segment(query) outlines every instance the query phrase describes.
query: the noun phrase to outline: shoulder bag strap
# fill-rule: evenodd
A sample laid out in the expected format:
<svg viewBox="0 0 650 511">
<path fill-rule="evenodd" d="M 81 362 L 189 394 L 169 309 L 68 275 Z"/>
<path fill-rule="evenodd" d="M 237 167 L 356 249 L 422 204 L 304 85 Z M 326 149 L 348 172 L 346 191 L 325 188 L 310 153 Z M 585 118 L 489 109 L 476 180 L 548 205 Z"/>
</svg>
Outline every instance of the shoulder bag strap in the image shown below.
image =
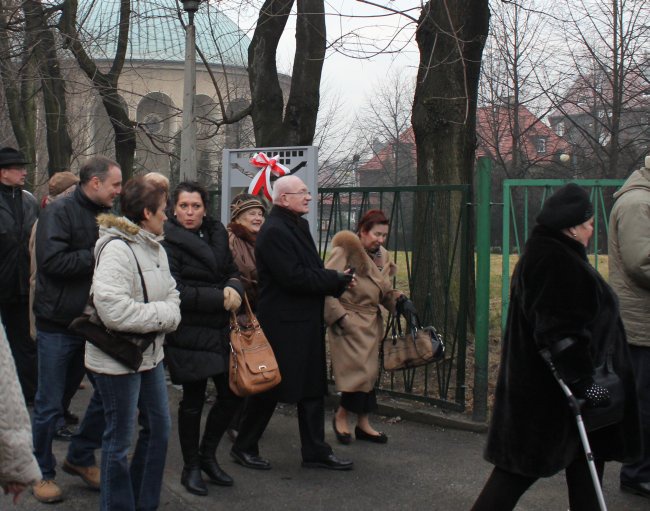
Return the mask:
<svg viewBox="0 0 650 511">
<path fill-rule="evenodd" d="M 100 249 L 99 253 L 97 255 L 95 263 L 95 267 L 97 266 L 100 256 L 105 247 L 113 240 L 122 240 L 126 244 L 133 254 L 135 259 L 143 291 L 144 303 L 149 303 L 147 290 L 143 276 L 143 274 L 136 255 L 129 243 L 125 239 L 115 236 L 109 239 Z"/>
</svg>

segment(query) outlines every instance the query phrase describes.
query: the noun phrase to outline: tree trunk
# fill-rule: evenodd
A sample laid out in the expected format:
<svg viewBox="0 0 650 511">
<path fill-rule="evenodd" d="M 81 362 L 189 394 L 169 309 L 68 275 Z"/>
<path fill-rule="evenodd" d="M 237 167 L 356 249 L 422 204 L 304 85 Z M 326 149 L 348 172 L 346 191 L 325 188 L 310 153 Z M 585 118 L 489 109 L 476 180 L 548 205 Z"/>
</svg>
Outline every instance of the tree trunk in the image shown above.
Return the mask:
<svg viewBox="0 0 650 511">
<path fill-rule="evenodd" d="M 99 94 L 115 133 L 115 152 L 116 160 L 120 164 L 124 182 L 132 176 L 136 144 L 136 124 L 128 117 L 128 108 L 121 100 L 118 90 L 118 83 L 125 60 L 128 43 L 131 10 L 130 5 L 130 0 L 120 0 L 120 14 L 117 47 L 109 72 L 102 72 L 84 49 L 76 28 L 77 8 L 78 0 L 64 0 L 62 6 L 62 15 L 59 24 L 59 28 L 66 40 L 66 44 L 74 55 L 80 67 L 88 77 Z"/>
<path fill-rule="evenodd" d="M 297 0 L 296 50 L 290 90 L 285 110 L 282 90 L 280 86 L 276 62 L 277 47 L 294 4 L 294 0 L 266 0 L 261 9 L 256 28 L 249 50 L 249 78 L 252 101 L 252 117 L 256 143 L 258 147 L 271 146 L 306 145 L 313 143 L 320 98 L 319 90 L 326 45 L 326 38 L 323 0 Z"/>
<path fill-rule="evenodd" d="M 69 168 L 72 151 L 72 144 L 68 130 L 66 97 L 65 84 L 62 78 L 59 61 L 57 56 L 54 36 L 48 27 L 41 0 L 26 0 L 23 5 L 27 38 L 38 66 L 41 81 L 46 127 L 46 136 L 49 161 L 47 167 L 50 176 L 55 173 Z"/>
<path fill-rule="evenodd" d="M 476 136 L 476 113 L 480 67 L 483 48 L 488 34 L 489 16 L 488 0 L 448 0 L 444 2 L 427 2 L 422 11 L 416 34 L 420 58 L 413 108 L 412 120 L 417 150 L 417 184 L 471 184 L 475 160 Z M 431 221 L 430 213 L 421 201 L 416 201 L 417 225 L 423 227 L 416 232 L 416 246 L 421 247 L 416 254 L 424 260 L 414 261 L 414 267 L 429 268 L 433 271 L 432 287 L 427 286 L 426 279 L 414 279 L 413 295 L 422 305 L 430 292 L 434 305 L 434 316 L 448 318 L 448 325 L 455 325 L 454 311 L 458 311 L 460 266 L 472 265 L 473 258 L 462 262 L 459 249 L 452 258 L 451 247 L 455 246 L 456 226 L 464 208 L 460 195 L 440 193 L 433 214 L 435 222 Z M 445 294 L 449 296 L 450 306 L 447 311 L 439 310 Z M 428 249 L 424 246 L 433 242 Z"/>
<path fill-rule="evenodd" d="M 10 43 L 13 31 L 9 29 L 5 3 L 0 1 L 0 76 L 2 80 L 9 117 L 18 148 L 23 152 L 30 163 L 27 167 L 28 171 L 27 181 L 29 189 L 33 186 L 35 178 L 36 143 L 35 145 L 37 80 L 35 65 L 27 48 L 27 40 L 23 46 L 22 54 L 18 55 L 12 54 Z M 15 62 L 19 57 L 22 61 L 18 67 Z"/>
</svg>

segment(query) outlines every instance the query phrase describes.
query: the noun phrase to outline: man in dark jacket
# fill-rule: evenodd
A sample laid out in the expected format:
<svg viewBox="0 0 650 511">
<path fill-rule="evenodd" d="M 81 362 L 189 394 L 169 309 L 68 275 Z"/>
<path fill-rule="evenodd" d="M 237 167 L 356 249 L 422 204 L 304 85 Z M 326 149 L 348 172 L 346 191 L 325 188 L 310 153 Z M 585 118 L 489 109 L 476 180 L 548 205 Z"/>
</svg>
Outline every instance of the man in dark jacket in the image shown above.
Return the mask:
<svg viewBox="0 0 650 511">
<path fill-rule="evenodd" d="M 37 201 L 32 194 L 22 188 L 25 182 L 27 161 L 22 153 L 12 148 L 7 147 L 0 149 L 0 312 L 16 367 L 23 394 L 27 403 L 33 402 L 36 390 L 37 378 L 37 358 L 36 347 L 29 333 L 29 274 L 30 264 L 28 244 L 32 227 L 36 220 L 38 213 Z"/>
<path fill-rule="evenodd" d="M 110 159 L 99 156 L 91 159 L 81 168 L 79 185 L 73 194 L 49 205 L 42 213 L 37 226 L 35 247 L 38 270 L 33 308 L 36 320 L 39 367 L 39 379 L 34 408 L 33 433 L 35 454 L 44 478 L 33 487 L 33 494 L 40 502 L 56 502 L 62 500 L 62 491 L 55 482 L 55 461 L 52 451 L 52 442 L 57 423 L 64 413 L 62 399 L 67 389 L 78 386 L 84 375 L 84 356 L 85 340 L 71 333 L 68 329 L 70 322 L 82 313 L 88 300 L 94 268 L 94 247 L 98 237 L 97 215 L 110 209 L 116 196 L 120 193 L 122 180 L 120 166 Z M 99 490 L 99 470 L 95 463 L 94 450 L 100 447 L 104 426 L 103 406 L 96 390 L 92 397 L 78 432 L 73 437 L 62 469 L 68 473 L 79 476 L 91 487 Z"/>
<path fill-rule="evenodd" d="M 324 396 L 327 391 L 323 311 L 325 295 L 339 296 L 351 282 L 353 275 L 325 269 L 310 234 L 308 222 L 301 217 L 308 212 L 311 196 L 305 184 L 296 176 L 287 176 L 278 180 L 273 191 L 273 207 L 257 238 L 255 250 L 259 284 L 258 319 L 272 346 L 282 375 L 282 381 L 278 387 L 267 393 L 252 396 L 244 412 L 239 434 L 230 454 L 235 461 L 248 468 L 269 469 L 270 463 L 259 456 L 258 442 L 272 415 L 278 401 L 297 404 L 303 466 L 339 470 L 353 469 L 353 462 L 336 457 L 324 439 Z"/>
</svg>

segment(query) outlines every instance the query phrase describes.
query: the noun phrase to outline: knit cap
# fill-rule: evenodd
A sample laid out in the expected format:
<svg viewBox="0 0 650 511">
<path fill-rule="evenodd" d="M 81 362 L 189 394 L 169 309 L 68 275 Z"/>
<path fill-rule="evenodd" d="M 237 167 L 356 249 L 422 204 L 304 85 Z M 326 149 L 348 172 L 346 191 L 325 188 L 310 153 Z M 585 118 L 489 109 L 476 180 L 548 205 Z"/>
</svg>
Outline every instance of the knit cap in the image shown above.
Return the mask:
<svg viewBox="0 0 650 511">
<path fill-rule="evenodd" d="M 79 178 L 71 172 L 67 171 L 62 171 L 54 174 L 48 181 L 49 195 L 53 197 L 58 195 L 79 182 Z"/>
<path fill-rule="evenodd" d="M 537 223 L 556 230 L 577 226 L 589 220 L 594 214 L 593 206 L 587 193 L 583 188 L 573 183 L 569 183 L 559 189 L 548 198 L 544 203 L 541 211 L 537 217 Z"/>
</svg>

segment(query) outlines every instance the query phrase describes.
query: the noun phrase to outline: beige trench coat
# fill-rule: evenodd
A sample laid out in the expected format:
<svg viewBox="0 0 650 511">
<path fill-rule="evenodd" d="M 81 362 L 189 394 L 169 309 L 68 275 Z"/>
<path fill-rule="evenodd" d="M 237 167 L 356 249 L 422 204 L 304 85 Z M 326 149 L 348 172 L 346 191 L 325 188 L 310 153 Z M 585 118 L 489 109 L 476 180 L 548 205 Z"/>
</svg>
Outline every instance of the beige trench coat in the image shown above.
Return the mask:
<svg viewBox="0 0 650 511">
<path fill-rule="evenodd" d="M 333 249 L 326 264 L 327 268 L 342 271 L 349 266 L 355 267 L 356 286 L 345 291 L 339 298 L 327 297 L 325 304 L 325 320 L 328 327 L 328 337 L 335 382 L 337 391 L 350 392 L 371 392 L 378 376 L 379 364 L 379 345 L 384 333 L 381 305 L 394 313 L 396 299 L 403 293 L 392 289 L 391 278 L 396 272 L 396 266 L 390 259 L 388 251 L 382 247 L 374 262 L 363 247 L 357 235 L 349 231 L 341 231 L 332 240 Z M 348 314 L 342 330 L 336 323 L 344 314 Z"/>
</svg>

